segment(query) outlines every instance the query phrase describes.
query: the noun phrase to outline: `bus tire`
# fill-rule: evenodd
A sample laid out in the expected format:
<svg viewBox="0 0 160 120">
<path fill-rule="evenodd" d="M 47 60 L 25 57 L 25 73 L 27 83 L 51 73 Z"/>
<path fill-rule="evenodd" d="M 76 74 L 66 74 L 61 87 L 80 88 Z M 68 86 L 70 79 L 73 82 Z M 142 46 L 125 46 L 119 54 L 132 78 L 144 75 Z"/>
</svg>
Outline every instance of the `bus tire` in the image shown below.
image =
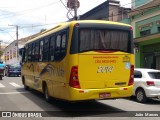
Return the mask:
<svg viewBox="0 0 160 120">
<path fill-rule="evenodd" d="M 22 79 L 24 87 L 25 90 L 29 90 L 29 88 L 25 83 L 25 78 L 23 77 Z"/>
<path fill-rule="evenodd" d="M 45 100 L 48 102 L 52 101 L 51 100 L 51 98 L 48 93 L 48 89 L 46 84 L 44 84 L 43 87 L 43 91 Z"/>
</svg>

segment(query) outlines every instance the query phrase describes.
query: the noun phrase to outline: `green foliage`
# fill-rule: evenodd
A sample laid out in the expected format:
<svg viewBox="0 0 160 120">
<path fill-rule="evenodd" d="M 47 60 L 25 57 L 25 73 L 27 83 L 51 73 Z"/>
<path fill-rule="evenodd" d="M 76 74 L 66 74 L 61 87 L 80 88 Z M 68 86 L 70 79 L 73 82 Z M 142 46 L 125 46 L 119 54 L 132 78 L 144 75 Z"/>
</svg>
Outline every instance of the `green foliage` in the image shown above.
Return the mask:
<svg viewBox="0 0 160 120">
<path fill-rule="evenodd" d="M 5 51 L 0 50 L 0 56 L 2 56 L 4 52 Z"/>
</svg>

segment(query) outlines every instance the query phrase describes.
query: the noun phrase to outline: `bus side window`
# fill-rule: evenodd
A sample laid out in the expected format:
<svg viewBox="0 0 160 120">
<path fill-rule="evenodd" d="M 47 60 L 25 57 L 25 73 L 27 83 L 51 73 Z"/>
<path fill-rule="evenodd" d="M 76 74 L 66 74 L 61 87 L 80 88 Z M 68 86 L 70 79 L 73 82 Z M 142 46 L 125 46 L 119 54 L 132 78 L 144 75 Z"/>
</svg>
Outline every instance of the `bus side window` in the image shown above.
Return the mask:
<svg viewBox="0 0 160 120">
<path fill-rule="evenodd" d="M 39 55 L 40 53 L 39 61 L 42 61 L 43 57 L 43 40 L 41 40 L 40 43 L 40 52 Z"/>
<path fill-rule="evenodd" d="M 66 51 L 66 34 L 62 34 L 62 43 L 61 50 L 61 54 L 65 55 Z"/>
<path fill-rule="evenodd" d="M 28 46 L 28 61 L 32 61 L 32 44 L 31 42 Z"/>
<path fill-rule="evenodd" d="M 40 56 L 39 53 L 39 42 L 38 40 L 35 44 L 35 50 L 34 61 L 38 61 Z"/>
<path fill-rule="evenodd" d="M 50 52 L 49 59 L 50 61 L 54 61 L 55 58 L 54 58 L 55 44 L 55 36 L 52 36 L 50 40 Z"/>
<path fill-rule="evenodd" d="M 58 35 L 56 41 L 55 54 L 55 59 L 58 60 L 64 59 L 62 58 L 65 56 L 66 52 L 66 40 L 67 36 L 66 38 L 66 32 L 62 32 L 62 33 Z"/>
<path fill-rule="evenodd" d="M 35 61 L 34 56 L 35 58 L 35 43 L 32 43 L 32 50 L 31 61 Z"/>
<path fill-rule="evenodd" d="M 25 56 L 25 52 L 26 52 L 25 48 L 23 48 L 22 53 L 22 64 L 24 62 Z"/>
<path fill-rule="evenodd" d="M 48 61 L 49 55 L 49 38 L 48 37 L 44 39 L 44 43 L 43 48 L 44 46 L 43 53 L 43 61 Z"/>
<path fill-rule="evenodd" d="M 60 54 L 61 50 L 60 52 L 61 46 L 61 35 L 57 35 L 56 40 L 55 54 L 55 60 L 59 60 L 59 59 L 61 55 Z"/>
<path fill-rule="evenodd" d="M 28 45 L 26 45 L 25 48 L 25 55 L 24 62 L 27 62 L 28 58 Z"/>
</svg>

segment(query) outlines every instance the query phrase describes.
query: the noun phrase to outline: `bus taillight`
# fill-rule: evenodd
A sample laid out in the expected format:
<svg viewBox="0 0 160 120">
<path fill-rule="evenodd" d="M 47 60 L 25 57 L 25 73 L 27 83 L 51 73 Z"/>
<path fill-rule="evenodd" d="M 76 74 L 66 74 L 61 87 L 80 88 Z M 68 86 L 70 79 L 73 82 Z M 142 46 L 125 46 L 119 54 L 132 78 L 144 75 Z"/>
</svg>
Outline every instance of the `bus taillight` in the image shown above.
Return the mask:
<svg viewBox="0 0 160 120">
<path fill-rule="evenodd" d="M 72 66 L 71 70 L 70 77 L 69 85 L 72 87 L 76 88 L 80 88 L 80 86 L 78 76 L 78 66 Z"/>
<path fill-rule="evenodd" d="M 131 65 L 130 72 L 130 77 L 128 85 L 129 86 L 134 84 L 134 65 Z"/>
</svg>

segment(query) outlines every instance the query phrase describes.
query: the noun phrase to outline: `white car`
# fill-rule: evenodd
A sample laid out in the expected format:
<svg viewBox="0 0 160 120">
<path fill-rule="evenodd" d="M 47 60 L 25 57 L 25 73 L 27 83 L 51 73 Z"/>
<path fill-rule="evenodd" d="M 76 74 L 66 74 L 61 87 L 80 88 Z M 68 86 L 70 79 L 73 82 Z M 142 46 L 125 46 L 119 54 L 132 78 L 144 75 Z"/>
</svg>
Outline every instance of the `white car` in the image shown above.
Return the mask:
<svg viewBox="0 0 160 120">
<path fill-rule="evenodd" d="M 148 98 L 159 98 L 160 100 L 160 70 L 151 69 L 139 68 L 135 68 L 134 71 L 134 85 L 133 96 L 136 96 L 137 101 L 140 102 L 146 102 Z"/>
</svg>

